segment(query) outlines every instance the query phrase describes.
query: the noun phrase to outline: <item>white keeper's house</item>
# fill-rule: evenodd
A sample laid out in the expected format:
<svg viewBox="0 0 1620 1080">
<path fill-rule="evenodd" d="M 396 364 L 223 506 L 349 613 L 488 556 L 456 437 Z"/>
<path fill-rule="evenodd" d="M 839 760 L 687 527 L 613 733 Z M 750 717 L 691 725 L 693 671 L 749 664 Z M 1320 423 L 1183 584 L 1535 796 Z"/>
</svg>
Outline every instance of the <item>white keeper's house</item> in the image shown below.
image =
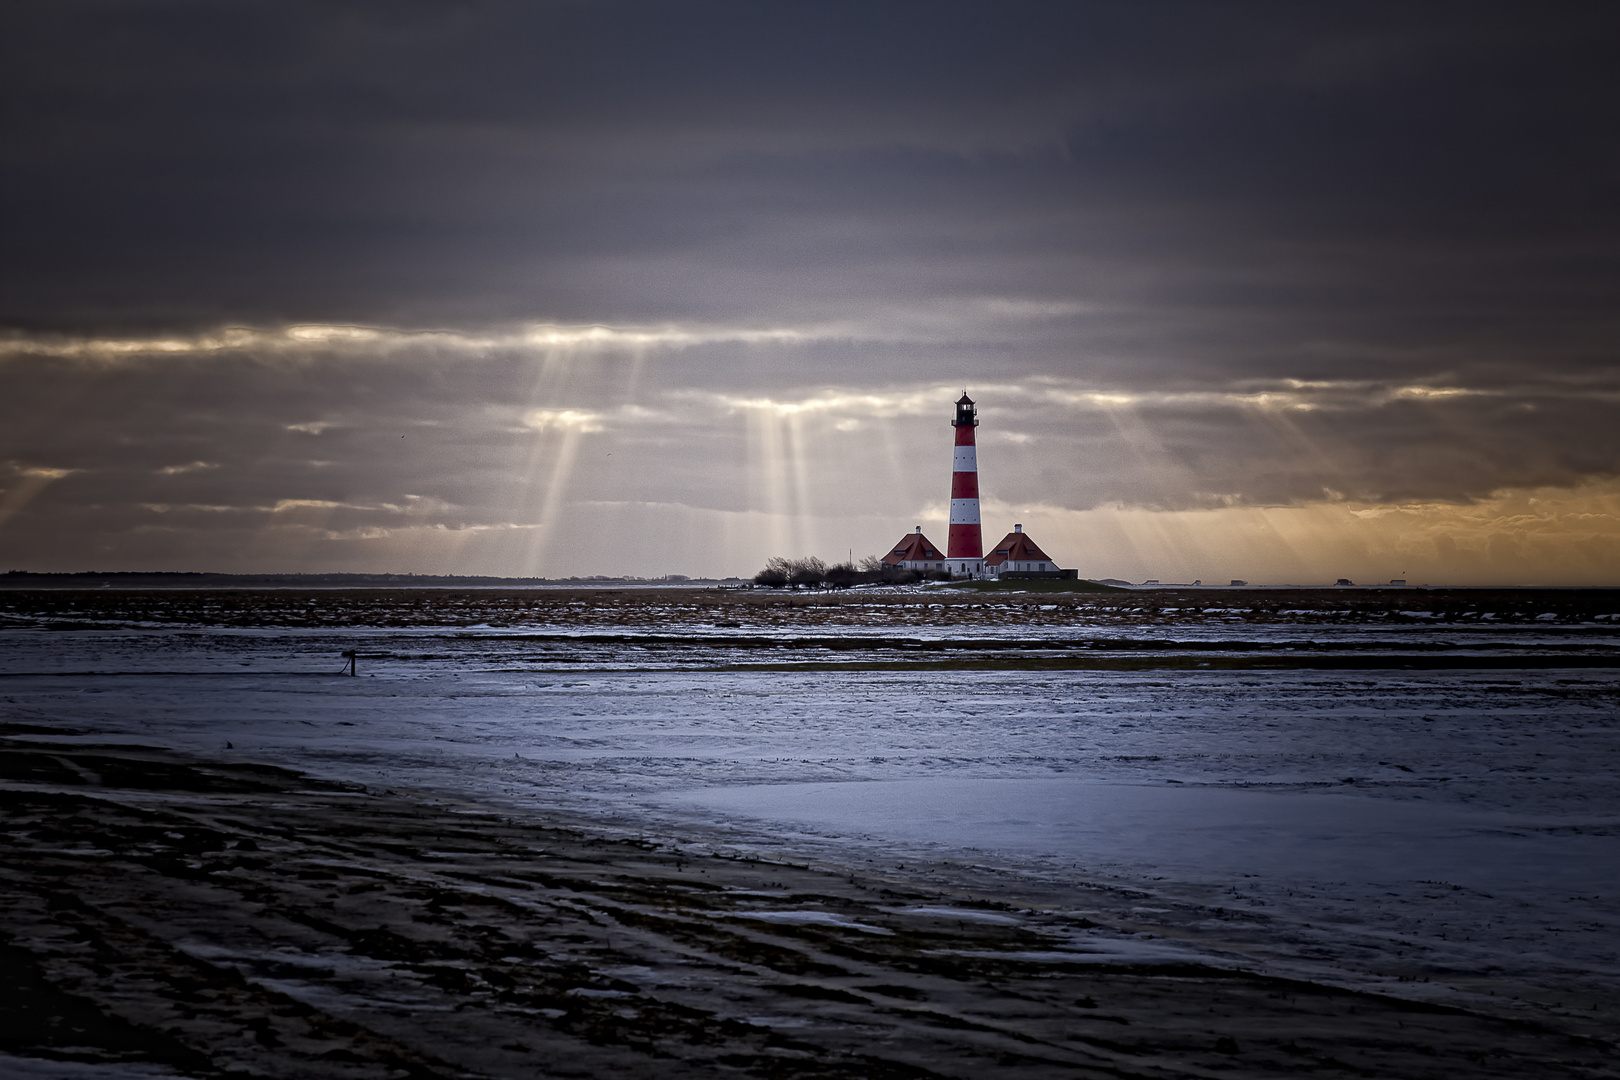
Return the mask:
<svg viewBox="0 0 1620 1080">
<path fill-rule="evenodd" d="M 903 537 L 882 560 L 886 566 L 892 566 L 925 574 L 943 571 L 946 562 L 944 553 L 923 535 L 919 524 L 914 532 Z"/>
<path fill-rule="evenodd" d="M 1010 574 L 1025 575 L 1046 575 L 1054 577 L 1063 576 L 1065 572 L 1024 533 L 1022 524 L 1015 524 L 1012 531 L 984 555 L 983 561 L 985 576 L 995 578 Z"/>
</svg>

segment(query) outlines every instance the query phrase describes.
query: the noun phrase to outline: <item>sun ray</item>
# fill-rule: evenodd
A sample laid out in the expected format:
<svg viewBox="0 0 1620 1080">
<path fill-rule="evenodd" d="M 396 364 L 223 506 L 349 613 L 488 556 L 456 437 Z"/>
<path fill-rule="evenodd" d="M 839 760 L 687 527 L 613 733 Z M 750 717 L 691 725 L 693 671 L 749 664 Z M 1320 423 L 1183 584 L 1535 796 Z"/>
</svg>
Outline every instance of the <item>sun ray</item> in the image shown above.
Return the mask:
<svg viewBox="0 0 1620 1080">
<path fill-rule="evenodd" d="M 544 434 L 537 436 L 537 445 L 555 442 L 550 471 L 544 489 L 543 500 L 529 536 L 525 564 L 530 574 L 542 576 L 548 563 L 554 556 L 553 545 L 582 436 L 585 432 L 581 427 L 569 426 L 553 436 Z"/>
</svg>

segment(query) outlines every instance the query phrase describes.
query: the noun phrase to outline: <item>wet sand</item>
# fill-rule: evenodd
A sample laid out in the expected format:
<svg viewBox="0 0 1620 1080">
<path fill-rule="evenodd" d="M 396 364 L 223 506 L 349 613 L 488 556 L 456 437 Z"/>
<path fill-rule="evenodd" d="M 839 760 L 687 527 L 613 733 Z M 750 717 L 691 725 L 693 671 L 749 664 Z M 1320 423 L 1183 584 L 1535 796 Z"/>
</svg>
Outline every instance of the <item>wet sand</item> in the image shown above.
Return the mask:
<svg viewBox="0 0 1620 1080">
<path fill-rule="evenodd" d="M 165 750 L 63 743 L 15 725 L 0 745 L 0 906 L 0 1054 L 214 1077 L 739 1076 L 798 1077 L 1182 1076 L 1591 1077 L 1620 1075 L 1614 1046 L 1583 1025 L 1443 1006 L 1154 956 L 1152 930 L 1128 915 L 1132 895 L 1095 886 L 1096 926 L 1008 888 L 950 886 L 934 876 L 773 862 L 674 848 L 579 821 L 523 816 L 422 793 L 363 790 L 244 760 L 200 760 Z M 1101 944 L 1089 955 L 1074 946 L 1090 933 Z"/>
</svg>

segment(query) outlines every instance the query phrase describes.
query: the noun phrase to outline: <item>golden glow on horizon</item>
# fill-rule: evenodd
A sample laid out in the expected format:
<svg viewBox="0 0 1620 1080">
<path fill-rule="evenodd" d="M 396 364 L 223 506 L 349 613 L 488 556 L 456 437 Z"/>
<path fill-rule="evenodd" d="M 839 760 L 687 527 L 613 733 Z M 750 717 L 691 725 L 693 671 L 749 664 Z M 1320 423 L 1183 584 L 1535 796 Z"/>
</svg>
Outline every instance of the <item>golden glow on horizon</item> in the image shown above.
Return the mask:
<svg viewBox="0 0 1620 1080">
<path fill-rule="evenodd" d="M 1415 584 L 1453 585 L 1528 584 L 1555 585 L 1620 584 L 1620 480 L 1608 479 L 1566 488 L 1506 489 L 1468 505 L 1427 501 L 1381 504 L 1329 499 L 1285 507 L 1236 506 L 1176 511 L 1117 506 L 1078 511 L 1049 506 L 1011 506 L 987 500 L 986 517 L 1015 515 L 1065 565 L 1081 565 L 1083 575 L 1221 584 L 1238 577 L 1259 584 L 1327 584 L 1341 576 L 1369 585 L 1403 577 Z"/>
<path fill-rule="evenodd" d="M 1566 489 L 1512 489 L 1468 505 L 1438 503 L 1378 504 L 1324 500 L 1288 507 L 1237 506 L 1175 512 L 1115 506 L 1081 511 L 987 499 L 982 506 L 988 534 L 1020 521 L 1063 566 L 1078 568 L 1082 577 L 1221 584 L 1238 577 L 1257 585 L 1325 586 L 1342 576 L 1367 586 L 1403 577 L 1415 585 L 1620 585 L 1620 481 L 1608 480 Z M 540 521 L 447 526 L 422 520 L 337 526 L 320 518 L 342 508 L 309 509 L 303 514 L 271 514 L 257 541 L 267 556 L 325 540 L 347 544 L 357 567 L 385 563 L 418 572 L 440 572 L 452 562 L 460 573 L 541 573 L 558 576 L 604 573 L 681 573 L 693 576 L 750 576 L 770 554 L 817 554 L 829 562 L 879 553 L 916 523 L 932 536 L 944 528 L 945 502 L 882 515 L 826 513 L 807 522 L 793 504 L 791 470 L 785 448 L 777 474 L 788 486 L 770 510 L 727 511 L 672 503 L 568 500 L 566 480 L 576 448 L 558 444 Z M 573 551 L 557 544 L 552 522 L 566 501 L 569 536 L 613 536 L 617 562 L 604 562 L 602 551 Z M 528 571 L 516 568 L 525 558 L 537 560 Z M 555 431 L 542 439 L 568 439 Z"/>
</svg>

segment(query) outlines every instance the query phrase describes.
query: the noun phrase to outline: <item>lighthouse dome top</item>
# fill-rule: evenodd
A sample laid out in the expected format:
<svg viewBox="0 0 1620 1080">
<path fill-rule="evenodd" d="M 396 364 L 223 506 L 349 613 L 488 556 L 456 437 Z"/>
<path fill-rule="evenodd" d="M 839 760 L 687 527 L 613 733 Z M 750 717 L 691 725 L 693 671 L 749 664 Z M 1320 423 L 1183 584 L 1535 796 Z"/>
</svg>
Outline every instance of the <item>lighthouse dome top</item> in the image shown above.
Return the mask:
<svg viewBox="0 0 1620 1080">
<path fill-rule="evenodd" d="M 965 391 L 961 398 L 955 403 L 959 405 L 970 405 L 975 404 Z"/>
</svg>

